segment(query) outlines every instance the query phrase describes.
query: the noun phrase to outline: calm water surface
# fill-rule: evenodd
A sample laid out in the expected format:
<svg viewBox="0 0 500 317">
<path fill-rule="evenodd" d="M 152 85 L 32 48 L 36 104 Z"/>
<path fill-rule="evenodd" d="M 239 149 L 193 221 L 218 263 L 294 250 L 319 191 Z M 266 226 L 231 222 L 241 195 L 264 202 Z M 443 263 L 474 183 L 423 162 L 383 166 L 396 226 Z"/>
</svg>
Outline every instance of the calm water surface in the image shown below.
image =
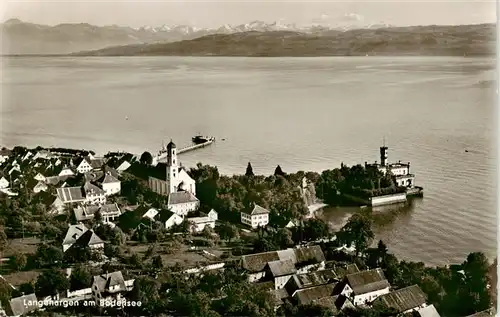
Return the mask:
<svg viewBox="0 0 500 317">
<path fill-rule="evenodd" d="M 157 151 L 164 140 L 173 139 L 180 146 L 188 144 L 192 135 L 198 132 L 226 139 L 208 148 L 183 155 L 182 162 L 189 167 L 199 161 L 218 166 L 222 173 L 242 173 L 250 160 L 256 173 L 271 174 L 278 163 L 287 172 L 302 170 L 318 171 L 338 167 L 342 161 L 348 165 L 378 160 L 378 149 L 384 136 L 390 149 L 389 161 L 411 161 L 417 184 L 425 187 L 425 198 L 414 202 L 401 213 L 377 227 L 377 238 L 383 239 L 398 257 L 433 264 L 461 262 L 470 251 L 484 251 L 490 258 L 496 254 L 496 181 L 495 88 L 478 82 L 493 80 L 494 59 L 397 57 L 309 58 L 232 58 L 128 57 L 124 58 L 9 58 L 3 60 L 0 143 L 9 147 L 17 144 L 88 148 L 104 153 L 110 150 L 123 150 L 141 153 L 145 150 Z M 324 215 L 334 226 L 341 226 L 353 210 L 329 210 Z"/>
</svg>

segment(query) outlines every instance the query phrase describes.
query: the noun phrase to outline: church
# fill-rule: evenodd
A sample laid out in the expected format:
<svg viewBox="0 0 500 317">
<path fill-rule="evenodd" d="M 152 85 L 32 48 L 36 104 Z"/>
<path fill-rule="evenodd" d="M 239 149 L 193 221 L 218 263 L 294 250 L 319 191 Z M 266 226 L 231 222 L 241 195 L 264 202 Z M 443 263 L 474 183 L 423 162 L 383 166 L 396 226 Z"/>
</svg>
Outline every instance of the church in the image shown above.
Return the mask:
<svg viewBox="0 0 500 317">
<path fill-rule="evenodd" d="M 195 182 L 182 167 L 180 167 L 177 157 L 177 151 L 176 146 L 171 140 L 166 148 L 167 154 L 167 163 L 158 163 L 152 173 L 149 177 L 148 182 L 150 189 L 154 192 L 166 196 L 181 191 L 188 192 L 195 196 L 196 192 L 196 186 Z"/>
</svg>

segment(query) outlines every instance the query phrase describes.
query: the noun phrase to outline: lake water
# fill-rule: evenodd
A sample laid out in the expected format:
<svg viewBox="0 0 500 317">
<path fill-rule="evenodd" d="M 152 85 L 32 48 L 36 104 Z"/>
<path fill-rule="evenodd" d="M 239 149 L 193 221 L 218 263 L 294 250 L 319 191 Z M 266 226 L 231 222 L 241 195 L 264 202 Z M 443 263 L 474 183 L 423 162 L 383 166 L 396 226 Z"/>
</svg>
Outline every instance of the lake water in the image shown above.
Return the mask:
<svg viewBox="0 0 500 317">
<path fill-rule="evenodd" d="M 261 58 L 188 58 L 181 57 L 67 58 L 27 57 L 3 59 L 0 144 L 10 146 L 21 144 L 94 149 L 101 154 L 110 150 L 123 150 L 139 153 L 148 150 L 156 152 L 164 141 L 172 139 L 180 146 L 187 145 L 192 135 L 199 133 L 215 136 L 220 140 L 210 147 L 182 155 L 181 159 L 186 166 L 201 162 L 218 166 L 221 173 L 243 173 L 250 160 L 256 173 L 271 174 L 278 163 L 287 172 L 301 170 L 319 171 L 339 167 L 340 163 L 353 164 L 379 160 L 378 149 L 384 137 L 389 148 L 389 161 L 411 161 L 417 184 L 425 188 L 425 197 L 376 229 L 378 238 L 382 238 L 398 257 L 433 264 L 460 263 L 468 252 L 483 251 L 492 258 L 496 253 L 496 134 L 495 87 L 478 83 L 494 79 L 494 59 L 433 57 Z M 334 225 L 341 226 L 353 210 L 331 210 L 324 214 Z"/>
</svg>

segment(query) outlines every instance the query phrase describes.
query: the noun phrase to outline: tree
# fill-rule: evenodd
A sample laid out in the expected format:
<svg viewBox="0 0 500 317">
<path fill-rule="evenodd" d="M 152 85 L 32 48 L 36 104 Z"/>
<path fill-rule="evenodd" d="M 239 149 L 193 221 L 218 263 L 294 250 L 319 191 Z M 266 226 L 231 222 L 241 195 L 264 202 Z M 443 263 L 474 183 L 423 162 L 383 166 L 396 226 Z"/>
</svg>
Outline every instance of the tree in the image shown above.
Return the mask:
<svg viewBox="0 0 500 317">
<path fill-rule="evenodd" d="M 374 234 L 371 228 L 371 222 L 369 218 L 360 214 L 354 214 L 342 228 L 337 235 L 339 241 L 348 245 L 349 246 L 354 245 L 356 249 L 356 257 L 360 253 L 364 252 L 369 246 L 371 241 L 374 237 Z"/>
<path fill-rule="evenodd" d="M 50 296 L 54 296 L 68 289 L 70 285 L 65 273 L 63 271 L 53 268 L 51 268 L 38 276 L 35 286 L 37 296 L 41 297 Z"/>
<path fill-rule="evenodd" d="M 225 223 L 220 226 L 216 227 L 218 233 L 221 238 L 228 241 L 228 243 L 230 243 L 232 239 L 238 238 L 239 234 L 238 228 L 233 224 L 227 223 Z"/>
<path fill-rule="evenodd" d="M 162 259 L 160 255 L 158 255 L 154 257 L 152 263 L 153 268 L 157 270 L 161 270 L 163 267 L 163 263 Z"/>
<path fill-rule="evenodd" d="M 285 176 L 285 174 L 282 170 L 280 166 L 281 165 L 278 165 L 275 170 L 274 175 L 277 176 Z"/>
<path fill-rule="evenodd" d="M 135 279 L 134 286 L 132 290 L 128 296 L 132 301 L 141 302 L 141 310 L 146 313 L 150 316 L 156 315 L 157 310 L 158 311 L 161 304 L 159 292 L 159 283 L 155 280 L 151 278 L 147 277 L 140 277 Z"/>
<path fill-rule="evenodd" d="M 249 162 L 247 166 L 245 176 L 252 177 L 250 176 L 254 176 L 254 174 L 252 166 L 250 162 Z"/>
<path fill-rule="evenodd" d="M 20 253 L 15 253 L 12 258 L 12 264 L 15 270 L 20 271 L 24 269 L 27 264 L 27 258 L 24 254 Z"/>
<path fill-rule="evenodd" d="M 8 240 L 3 227 L 0 227 L 0 252 L 3 256 L 3 253 L 5 250 L 8 244 Z"/>
<path fill-rule="evenodd" d="M 304 226 L 295 229 L 297 233 L 297 230 L 302 230 L 301 235 L 302 233 L 302 239 L 310 241 L 315 241 L 322 238 L 328 237 L 330 233 L 329 227 L 325 222 L 320 219 L 314 218 L 304 221 Z"/>
<path fill-rule="evenodd" d="M 64 257 L 67 263 L 85 263 L 91 260 L 92 256 L 92 253 L 91 248 L 85 245 L 74 244 L 64 253 Z"/>
<path fill-rule="evenodd" d="M 42 244 L 38 246 L 35 256 L 35 260 L 39 267 L 52 266 L 56 265 L 57 267 L 61 264 L 64 257 L 64 254 L 62 250 L 56 247 L 45 244 Z"/>
<path fill-rule="evenodd" d="M 140 162 L 144 164 L 151 165 L 153 161 L 153 157 L 150 152 L 145 151 L 141 156 L 140 158 Z"/>
<path fill-rule="evenodd" d="M 92 275 L 90 271 L 83 265 L 78 265 L 72 270 L 69 282 L 70 284 L 70 290 L 72 291 L 76 290 L 90 287 L 92 282 Z"/>
<path fill-rule="evenodd" d="M 468 304 L 463 313 L 469 314 L 488 309 L 491 305 L 489 292 L 488 289 L 488 271 L 489 265 L 488 260 L 484 254 L 480 252 L 469 253 L 466 260 L 462 265 L 464 273 L 464 277 L 465 287 L 461 288 L 462 293 L 461 296 L 464 300 L 461 303 L 468 303 Z"/>
<path fill-rule="evenodd" d="M 286 228 L 279 228 L 277 232 L 273 234 L 273 239 L 276 245 L 278 245 L 280 249 L 285 249 L 293 245 L 294 243 L 293 239 L 292 238 L 292 232 Z"/>
</svg>

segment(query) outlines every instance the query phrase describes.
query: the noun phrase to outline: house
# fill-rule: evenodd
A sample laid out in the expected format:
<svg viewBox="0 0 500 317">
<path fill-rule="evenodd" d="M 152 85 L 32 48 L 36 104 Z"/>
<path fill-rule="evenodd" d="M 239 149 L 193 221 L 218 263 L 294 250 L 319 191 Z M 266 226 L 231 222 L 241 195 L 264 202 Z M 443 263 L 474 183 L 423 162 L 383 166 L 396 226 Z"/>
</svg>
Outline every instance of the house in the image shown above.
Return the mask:
<svg viewBox="0 0 500 317">
<path fill-rule="evenodd" d="M 112 222 L 118 219 L 121 214 L 121 210 L 116 203 L 112 204 L 107 204 L 100 206 L 90 205 L 92 206 L 87 206 L 81 205 L 74 209 L 75 219 L 79 222 L 90 220 L 94 218 L 96 213 L 99 211 L 102 217 L 103 222 L 107 223 Z"/>
<path fill-rule="evenodd" d="M 38 181 L 42 181 L 44 182 L 46 181 L 46 177 L 42 174 L 40 172 L 33 178 Z"/>
<path fill-rule="evenodd" d="M 248 274 L 248 278 L 249 282 L 255 282 L 260 280 L 266 276 L 266 267 L 269 262 L 290 259 L 294 264 L 298 274 L 310 272 L 314 270 L 322 270 L 325 266 L 325 257 L 319 245 L 312 246 L 297 248 L 291 248 L 283 250 L 266 252 L 241 256 L 241 266 Z"/>
<path fill-rule="evenodd" d="M 149 225 L 155 218 L 159 213 L 157 209 L 147 206 L 143 205 L 139 206 L 133 210 L 129 210 L 121 214 L 118 218 L 118 226 L 125 232 L 130 232 L 137 229 L 140 225 Z"/>
<path fill-rule="evenodd" d="M 403 314 L 413 312 L 425 307 L 427 298 L 425 294 L 418 285 L 413 285 L 377 297 L 373 303 L 373 305 L 376 305 L 394 309 L 399 313 Z"/>
<path fill-rule="evenodd" d="M 333 270 L 334 270 L 337 277 L 340 280 L 344 279 L 347 275 L 355 273 L 360 272 L 356 264 L 348 264 L 344 266 L 340 266 L 334 265 Z"/>
<path fill-rule="evenodd" d="M 80 187 L 63 187 L 61 188 L 57 188 L 57 198 L 64 204 L 78 203 L 82 203 L 86 202 L 86 199 L 84 190 Z"/>
<path fill-rule="evenodd" d="M 198 199 L 191 192 L 187 191 L 182 191 L 178 192 L 169 193 L 168 197 L 167 208 L 172 211 L 183 217 L 192 211 L 196 211 L 198 208 L 200 203 Z"/>
<path fill-rule="evenodd" d="M 332 283 L 308 288 L 299 290 L 291 297 L 296 301 L 298 305 L 307 305 L 311 304 L 315 300 L 317 300 L 326 297 L 332 296 L 334 290 L 337 284 L 338 283 Z"/>
<path fill-rule="evenodd" d="M 76 159 L 74 163 L 74 166 L 76 166 L 76 171 L 79 173 L 83 174 L 89 172 L 93 170 L 93 168 L 91 164 L 91 161 L 89 157 L 81 157 L 77 159 Z"/>
<path fill-rule="evenodd" d="M 294 293 L 298 290 L 328 284 L 337 281 L 337 275 L 333 269 L 323 270 L 309 273 L 301 274 L 297 274 L 292 277 L 287 283 L 285 287 L 288 293 L 293 296 Z"/>
<path fill-rule="evenodd" d="M 1 177 L 3 178 L 0 178 L 0 189 L 4 189 L 9 188 L 9 182 L 5 177 Z"/>
<path fill-rule="evenodd" d="M 48 187 L 46 183 L 42 181 L 38 181 L 36 185 L 32 189 L 34 193 L 38 193 L 42 191 L 47 191 L 48 189 Z"/>
<path fill-rule="evenodd" d="M 83 188 L 85 195 L 85 202 L 89 204 L 102 205 L 106 203 L 106 192 L 102 189 L 95 185 L 89 182 L 86 182 L 83 187 Z"/>
<path fill-rule="evenodd" d="M 177 152 L 176 145 L 171 141 L 164 150 L 167 152 L 167 163 L 159 163 L 151 170 L 151 174 L 148 179 L 148 184 L 151 190 L 161 195 L 168 195 L 179 191 L 183 191 L 191 193 L 194 196 L 196 192 L 196 183 L 179 164 L 177 157 Z"/>
<path fill-rule="evenodd" d="M 54 156 L 50 151 L 46 150 L 40 150 L 34 155 L 33 160 L 41 159 L 44 160 L 49 160 L 53 158 Z"/>
<path fill-rule="evenodd" d="M 65 252 L 69 249 L 75 244 L 83 246 L 87 246 L 93 249 L 100 249 L 104 248 L 104 242 L 96 235 L 92 229 L 88 229 L 85 225 L 81 224 L 75 225 L 70 225 L 68 229 L 62 244 L 63 252 Z"/>
<path fill-rule="evenodd" d="M 17 164 L 13 164 L 11 169 L 10 169 L 8 173 L 12 178 L 16 178 L 21 174 L 21 170 L 19 165 Z M 14 177 L 15 173 L 17 173 L 16 177 L 15 175 Z"/>
<path fill-rule="evenodd" d="M 120 173 L 126 171 L 131 165 L 128 161 L 124 161 L 115 169 Z"/>
<path fill-rule="evenodd" d="M 72 169 L 72 168 L 65 166 L 67 167 L 65 167 L 59 172 L 58 176 L 74 176 L 75 174 L 75 173 Z"/>
<path fill-rule="evenodd" d="M 25 161 L 32 157 L 33 155 L 29 150 L 23 157 L 21 160 L 21 161 Z"/>
<path fill-rule="evenodd" d="M 216 211 L 212 209 L 208 214 L 206 217 L 195 217 L 187 218 L 186 221 L 188 221 L 192 224 L 189 230 L 193 233 L 199 232 L 203 231 L 206 226 L 208 226 L 215 229 L 215 225 L 218 218 L 218 215 Z"/>
<path fill-rule="evenodd" d="M 32 313 L 38 309 L 39 309 L 38 301 L 36 296 L 33 292 L 32 294 L 24 295 L 19 297 L 13 298 L 9 300 L 9 304 L 6 310 L 7 316 L 28 316 L 28 314 Z"/>
<path fill-rule="evenodd" d="M 390 285 L 384 275 L 382 269 L 376 268 L 377 269 L 368 270 L 346 275 L 341 293 L 340 294 L 345 296 L 351 300 L 356 307 L 371 302 L 381 295 L 388 294 L 390 289 Z"/>
<path fill-rule="evenodd" d="M 275 289 L 279 289 L 284 288 L 285 285 L 290 279 L 297 271 L 293 261 L 291 259 L 282 260 L 272 261 L 268 262 L 266 270 L 267 270 L 266 275 L 269 274 L 273 278 L 274 282 Z"/>
<path fill-rule="evenodd" d="M 108 196 L 120 193 L 121 189 L 121 182 L 114 176 L 113 176 L 111 172 L 107 172 L 99 181 L 99 183 L 101 183 L 102 188 L 104 191 L 106 196 Z"/>
<path fill-rule="evenodd" d="M 121 271 L 117 271 L 111 273 L 103 274 L 93 277 L 92 290 L 92 295 L 93 299 L 98 306 L 104 306 L 106 300 L 118 300 L 122 299 L 124 293 L 128 291 L 126 284 Z"/>
<path fill-rule="evenodd" d="M 99 237 L 96 234 L 92 229 L 88 229 L 88 230 L 84 232 L 81 236 L 77 238 L 75 242 L 68 247 L 65 252 L 67 252 L 77 247 L 84 248 L 84 247 L 88 247 L 92 250 L 103 250 L 104 248 L 104 241 Z M 76 250 L 80 250 L 82 249 L 78 249 Z"/>
<path fill-rule="evenodd" d="M 417 311 L 417 315 L 420 317 L 441 317 L 439 313 L 437 311 L 434 305 L 431 304 L 431 305 L 425 307 Z M 493 315 L 494 314 L 490 315 L 493 316 Z"/>
<path fill-rule="evenodd" d="M 64 252 L 68 249 L 75 243 L 77 239 L 81 237 L 88 229 L 85 225 L 81 224 L 77 224 L 79 225 L 71 225 L 68 229 L 65 237 L 62 244 L 63 250 Z"/>
<path fill-rule="evenodd" d="M 242 211 L 241 214 L 241 222 L 244 224 L 249 226 L 253 228 L 261 227 L 265 227 L 269 222 L 269 215 L 270 211 L 256 204 L 253 204 L 252 210 L 248 211 Z"/>
<path fill-rule="evenodd" d="M 174 225 L 178 225 L 182 223 L 184 219 L 182 217 L 175 213 L 169 210 L 163 210 L 159 212 L 155 218 L 154 219 L 159 221 L 163 224 L 166 229 L 171 229 Z"/>
</svg>

